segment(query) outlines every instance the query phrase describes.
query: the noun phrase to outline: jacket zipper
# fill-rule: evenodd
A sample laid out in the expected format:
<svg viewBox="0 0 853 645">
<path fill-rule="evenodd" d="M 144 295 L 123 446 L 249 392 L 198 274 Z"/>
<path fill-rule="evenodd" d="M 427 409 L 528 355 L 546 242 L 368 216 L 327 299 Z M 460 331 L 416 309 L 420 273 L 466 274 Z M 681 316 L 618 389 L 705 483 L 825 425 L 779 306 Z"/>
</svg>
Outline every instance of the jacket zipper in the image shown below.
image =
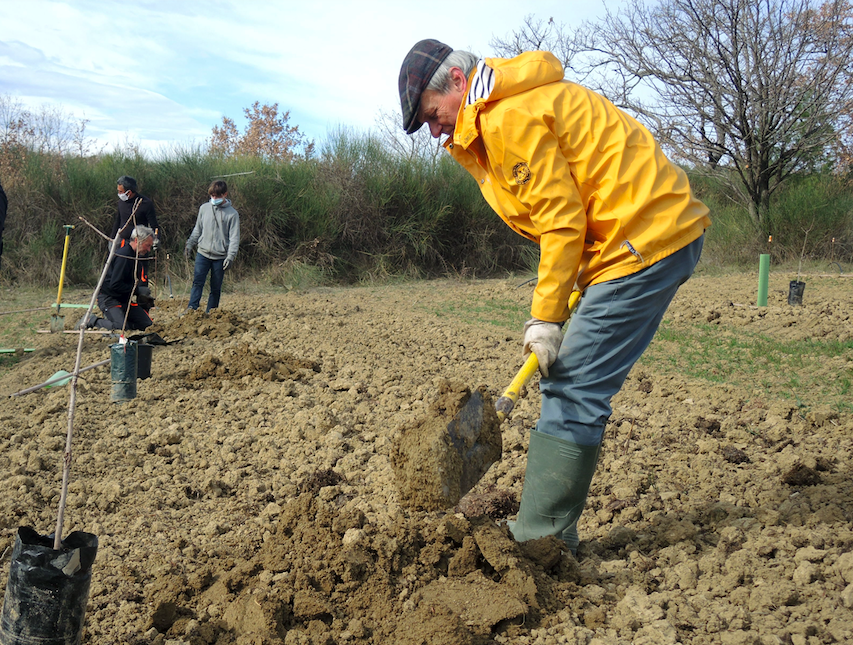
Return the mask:
<svg viewBox="0 0 853 645">
<path fill-rule="evenodd" d="M 641 262 L 641 264 L 645 264 L 644 258 L 633 246 L 627 239 L 620 246 L 620 248 L 626 247 L 633 256 Z"/>
</svg>

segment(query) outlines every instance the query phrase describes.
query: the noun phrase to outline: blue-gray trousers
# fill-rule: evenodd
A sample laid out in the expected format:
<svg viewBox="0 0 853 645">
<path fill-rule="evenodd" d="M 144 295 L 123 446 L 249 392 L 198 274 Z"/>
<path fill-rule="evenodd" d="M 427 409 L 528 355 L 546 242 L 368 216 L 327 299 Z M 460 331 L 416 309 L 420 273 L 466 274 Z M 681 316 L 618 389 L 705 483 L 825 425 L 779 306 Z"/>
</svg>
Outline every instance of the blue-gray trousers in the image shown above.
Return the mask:
<svg viewBox="0 0 853 645">
<path fill-rule="evenodd" d="M 541 415 L 536 430 L 581 445 L 597 445 L 602 442 L 605 426 L 612 412 L 609 400 L 618 392 L 632 367 L 649 345 L 676 291 L 692 274 L 700 256 L 704 235 L 674 254 L 635 274 L 587 287 L 570 321 L 556 361 L 549 371 L 549 377 L 540 380 L 542 398 Z"/>
</svg>

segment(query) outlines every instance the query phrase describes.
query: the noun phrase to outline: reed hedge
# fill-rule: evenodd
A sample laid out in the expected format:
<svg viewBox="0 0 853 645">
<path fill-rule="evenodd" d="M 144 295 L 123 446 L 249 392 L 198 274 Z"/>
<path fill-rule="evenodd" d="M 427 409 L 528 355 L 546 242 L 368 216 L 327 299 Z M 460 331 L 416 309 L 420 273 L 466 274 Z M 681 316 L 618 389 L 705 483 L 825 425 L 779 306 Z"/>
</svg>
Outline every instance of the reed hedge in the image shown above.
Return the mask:
<svg viewBox="0 0 853 645">
<path fill-rule="evenodd" d="M 162 258 L 181 266 L 184 246 L 211 180 L 222 177 L 229 183 L 229 195 L 241 216 L 242 240 L 235 273 L 289 286 L 309 276 L 311 282 L 356 282 L 400 276 L 423 277 L 450 275 L 485 276 L 534 270 L 539 255 L 536 246 L 510 231 L 485 203 L 474 181 L 445 154 L 437 160 L 404 159 L 391 153 L 378 136 L 338 131 L 312 159 L 289 163 L 273 162 L 257 157 L 220 157 L 200 147 L 176 148 L 153 158 L 133 149 L 88 157 L 61 156 L 16 149 L 0 150 L 0 178 L 10 199 L 0 283 L 56 286 L 59 277 L 65 224 L 74 224 L 65 284 L 94 285 L 107 253 L 107 243 L 79 218 L 109 234 L 116 207 L 116 178 L 126 174 L 137 178 L 141 193 L 153 198 L 161 228 Z M 691 177 L 695 192 L 711 207 L 713 224 L 709 232 L 702 262 L 718 265 L 755 265 L 759 253 L 770 252 L 778 262 L 791 262 L 800 258 L 853 264 L 853 192 L 850 181 L 837 176 L 820 174 L 794 178 L 772 203 L 773 241 L 771 245 L 751 227 L 745 212 L 719 183 L 700 177 Z"/>
</svg>

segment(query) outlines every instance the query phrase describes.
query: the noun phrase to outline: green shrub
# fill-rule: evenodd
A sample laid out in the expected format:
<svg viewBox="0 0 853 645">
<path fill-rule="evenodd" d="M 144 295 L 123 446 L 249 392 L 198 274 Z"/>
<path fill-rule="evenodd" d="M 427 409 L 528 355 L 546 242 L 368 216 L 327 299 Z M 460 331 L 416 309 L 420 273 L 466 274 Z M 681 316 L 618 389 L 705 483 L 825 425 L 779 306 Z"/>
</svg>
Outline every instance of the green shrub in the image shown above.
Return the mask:
<svg viewBox="0 0 853 645">
<path fill-rule="evenodd" d="M 132 148 L 90 157 L 69 157 L 19 150 L 0 152 L 0 167 L 11 169 L 3 179 L 10 201 L 1 281 L 55 287 L 59 277 L 65 224 L 73 224 L 65 285 L 94 285 L 108 253 L 101 233 L 110 234 L 116 212 L 116 178 L 127 173 L 138 180 L 141 192 L 154 200 L 161 231 L 161 262 L 169 262 L 178 275 L 189 273 L 181 255 L 212 180 L 223 177 L 229 184 L 229 196 L 241 215 L 241 246 L 234 272 L 283 285 L 386 280 L 393 277 L 486 276 L 515 271 L 536 272 L 539 247 L 512 232 L 488 206 L 473 179 L 447 156 L 411 159 L 394 154 L 380 137 L 341 129 L 331 133 L 318 156 L 289 163 L 248 156 L 212 156 L 203 146 L 174 147 L 151 159 Z M 760 253 L 770 252 L 775 262 L 813 261 L 853 263 L 853 193 L 850 183 L 835 176 L 819 174 L 793 178 L 774 197 L 768 217 L 774 234 L 772 245 L 754 229 L 743 207 L 737 205 L 725 188 L 711 179 L 690 175 L 694 191 L 711 209 L 712 225 L 708 232 L 702 263 L 709 267 L 752 266 Z"/>
</svg>

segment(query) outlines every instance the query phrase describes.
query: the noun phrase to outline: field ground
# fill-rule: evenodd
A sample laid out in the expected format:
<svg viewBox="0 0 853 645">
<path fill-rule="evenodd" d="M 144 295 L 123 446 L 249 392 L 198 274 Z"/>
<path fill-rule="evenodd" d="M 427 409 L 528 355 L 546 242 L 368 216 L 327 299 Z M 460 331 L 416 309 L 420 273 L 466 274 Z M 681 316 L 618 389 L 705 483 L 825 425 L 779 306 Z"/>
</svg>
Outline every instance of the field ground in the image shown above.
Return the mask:
<svg viewBox="0 0 853 645">
<path fill-rule="evenodd" d="M 151 378 L 137 381 L 137 398 L 113 404 L 109 366 L 85 371 L 78 380 L 72 474 L 64 533 L 82 529 L 100 538 L 87 611 L 84 644 L 340 644 L 455 645 L 660 644 L 853 643 L 853 278 L 807 275 L 803 306 L 787 305 L 789 273 L 771 273 L 768 306 L 756 308 L 757 274 L 707 275 L 700 272 L 680 290 L 653 344 L 615 398 L 603 454 L 580 527 L 582 544 L 575 560 L 553 538 L 517 545 L 499 521 L 513 514 L 522 488 L 528 434 L 538 418 L 539 388 L 531 384 L 503 427 L 503 455 L 469 496 L 447 512 L 408 508 L 396 487 L 390 456 L 400 429 L 436 412 L 430 405 L 449 382 L 500 394 L 520 365 L 520 334 L 533 288 L 522 279 L 456 280 L 273 292 L 247 284 L 229 285 L 218 312 L 181 317 L 186 295 L 159 299 L 153 331 L 171 344 L 154 347 Z M 35 333 L 49 327 L 50 309 L 6 315 L 0 322 L 0 346 L 35 351 L 0 355 L 0 576 L 5 586 L 17 526 L 49 534 L 55 526 L 69 403 L 68 385 L 8 397 L 73 367 L 80 334 Z M 2 312 L 49 305 L 55 294 L 2 287 Z M 82 366 L 109 359 L 112 336 L 84 335 Z M 92 294 L 69 287 L 64 299 L 84 304 Z M 83 310 L 62 310 L 69 330 Z"/>
</svg>

